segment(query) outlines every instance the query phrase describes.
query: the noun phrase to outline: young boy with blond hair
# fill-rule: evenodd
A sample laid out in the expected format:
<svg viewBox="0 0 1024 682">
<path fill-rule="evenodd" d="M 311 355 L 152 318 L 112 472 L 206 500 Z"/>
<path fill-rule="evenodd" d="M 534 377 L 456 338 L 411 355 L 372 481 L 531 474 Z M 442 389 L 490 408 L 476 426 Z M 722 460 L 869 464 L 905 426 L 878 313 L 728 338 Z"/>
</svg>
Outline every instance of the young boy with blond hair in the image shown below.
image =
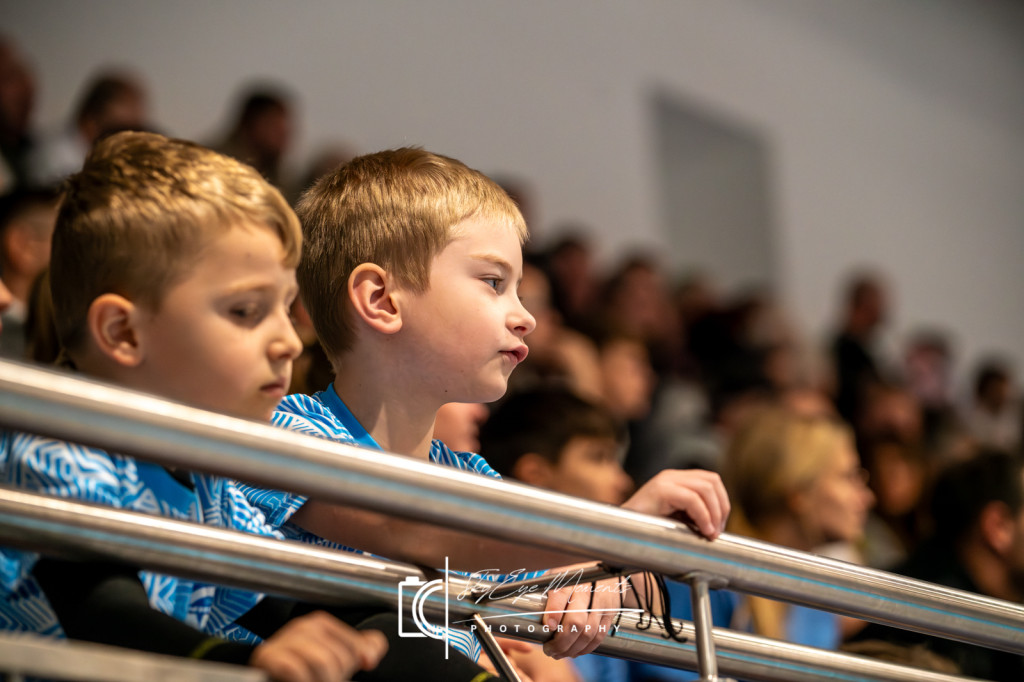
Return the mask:
<svg viewBox="0 0 1024 682">
<path fill-rule="evenodd" d="M 297 292 L 294 271 L 302 247 L 297 219 L 279 193 L 249 167 L 196 145 L 147 133 L 121 133 L 98 142 L 81 171 L 68 180 L 53 239 L 51 277 L 56 329 L 70 367 L 91 377 L 237 417 L 267 421 L 288 385 L 292 361 L 302 348 L 289 319 L 289 308 Z M 379 632 L 359 632 L 321 611 L 292 621 L 262 643 L 231 623 L 258 603 L 263 596 L 106 563 L 61 561 L 26 552 L 2 550 L 0 622 L 7 629 L 78 638 L 170 654 L 253 665 L 278 680 L 340 679 L 361 668 L 373 668 L 386 646 Z M 169 469 L 114 453 L 34 435 L 7 431 L 0 434 L 0 482 L 27 490 L 273 537 L 280 537 L 227 479 Z"/>
<path fill-rule="evenodd" d="M 303 300 L 337 376 L 333 384 L 313 396 L 287 395 L 274 416 L 274 423 L 301 432 L 399 453 L 490 476 L 498 476 L 480 455 L 453 451 L 432 437 L 438 408 L 448 402 L 491 402 L 503 396 L 510 373 L 528 354 L 525 338 L 536 324 L 517 297 L 527 227 L 516 205 L 496 183 L 456 160 L 414 148 L 402 148 L 359 157 L 323 177 L 305 193 L 297 208 L 304 232 L 304 252 L 297 272 Z M 360 517 L 305 496 L 242 486 L 248 498 L 287 536 L 315 542 L 326 540 L 399 559 L 438 566 L 448 555 L 455 569 L 529 570 L 571 563 L 573 556 L 532 549 L 468 534 L 442 533 L 425 526 L 368 514 Z M 719 535 L 729 511 L 728 499 L 717 475 L 707 472 L 665 472 L 630 498 L 624 507 L 658 515 L 687 514 L 707 538 Z M 598 645 L 615 613 L 595 611 L 602 606 L 619 607 L 619 595 L 610 590 L 583 595 L 570 589 L 550 593 L 546 626 L 565 626 L 544 648 L 555 657 L 586 654 Z M 560 619 L 556 612 L 575 606 Z"/>
</svg>

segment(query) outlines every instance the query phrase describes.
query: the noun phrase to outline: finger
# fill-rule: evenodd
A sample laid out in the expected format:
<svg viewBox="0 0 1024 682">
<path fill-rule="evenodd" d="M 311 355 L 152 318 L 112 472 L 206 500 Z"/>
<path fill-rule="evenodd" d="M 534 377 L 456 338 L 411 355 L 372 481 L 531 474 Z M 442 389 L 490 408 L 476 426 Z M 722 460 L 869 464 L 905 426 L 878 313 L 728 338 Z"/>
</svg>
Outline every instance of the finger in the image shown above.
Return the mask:
<svg viewBox="0 0 1024 682">
<path fill-rule="evenodd" d="M 557 659 L 564 657 L 574 644 L 583 634 L 588 614 L 584 611 L 589 603 L 589 594 L 585 592 L 579 592 L 575 586 L 571 588 L 562 588 L 569 591 L 570 597 L 559 623 L 561 631 L 556 633 L 554 638 L 545 643 L 544 648 L 546 654 Z"/>
<path fill-rule="evenodd" d="M 572 592 L 571 588 L 562 588 L 549 592 L 545 608 L 546 615 L 544 624 L 549 630 L 554 631 L 563 616 L 563 612 L 566 608 L 572 596 Z"/>
<path fill-rule="evenodd" d="M 380 662 L 388 650 L 388 642 L 386 636 L 381 632 L 377 630 L 366 630 L 359 632 L 363 640 L 363 645 L 359 649 L 359 657 L 360 669 L 365 670 L 370 670 L 376 667 Z"/>
</svg>

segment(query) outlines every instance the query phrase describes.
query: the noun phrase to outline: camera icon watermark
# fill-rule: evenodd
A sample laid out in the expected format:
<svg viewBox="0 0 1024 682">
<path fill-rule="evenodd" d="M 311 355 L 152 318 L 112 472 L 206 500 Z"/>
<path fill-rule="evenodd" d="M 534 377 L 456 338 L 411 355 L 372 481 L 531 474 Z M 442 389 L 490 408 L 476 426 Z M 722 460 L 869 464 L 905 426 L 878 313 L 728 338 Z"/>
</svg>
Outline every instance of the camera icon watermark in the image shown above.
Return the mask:
<svg viewBox="0 0 1024 682">
<path fill-rule="evenodd" d="M 449 621 L 448 598 L 449 594 L 448 575 L 448 560 L 446 556 L 444 577 L 429 581 L 424 581 L 418 576 L 409 576 L 397 585 L 398 635 L 402 638 L 416 638 L 427 637 L 448 642 L 449 638 Z M 425 604 L 440 590 L 444 590 L 444 622 L 443 626 L 433 624 L 427 621 L 424 611 Z M 406 627 L 407 616 L 415 626 L 415 631 Z M 448 647 L 445 647 L 445 658 L 448 658 Z"/>
</svg>

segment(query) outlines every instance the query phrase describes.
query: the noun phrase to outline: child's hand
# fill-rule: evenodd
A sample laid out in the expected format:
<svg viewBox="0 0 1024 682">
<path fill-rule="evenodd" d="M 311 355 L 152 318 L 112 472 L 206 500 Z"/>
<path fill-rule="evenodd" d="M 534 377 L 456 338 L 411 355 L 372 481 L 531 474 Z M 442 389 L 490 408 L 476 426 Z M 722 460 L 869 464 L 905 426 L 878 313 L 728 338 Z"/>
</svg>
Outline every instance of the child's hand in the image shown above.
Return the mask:
<svg viewBox="0 0 1024 682">
<path fill-rule="evenodd" d="M 276 682 L 337 682 L 348 679 L 355 671 L 372 669 L 377 665 L 387 649 L 387 641 L 383 634 L 374 630 L 358 631 L 324 612 L 315 612 L 289 622 L 253 652 L 249 664 L 264 671 Z"/>
<path fill-rule="evenodd" d="M 549 593 L 545 609 L 548 613 L 545 617 L 545 623 L 555 635 L 543 645 L 544 653 L 553 658 L 574 657 L 592 652 L 611 631 L 621 605 L 619 577 L 605 580 L 564 587 Z M 556 631 L 561 624 L 561 632 Z"/>
<path fill-rule="evenodd" d="M 717 537 L 723 530 L 730 511 L 730 505 L 727 494 L 718 474 L 704 470 L 665 470 L 656 475 L 623 504 L 623 508 L 659 516 L 674 517 L 690 525 L 694 530 L 710 540 Z"/>
</svg>

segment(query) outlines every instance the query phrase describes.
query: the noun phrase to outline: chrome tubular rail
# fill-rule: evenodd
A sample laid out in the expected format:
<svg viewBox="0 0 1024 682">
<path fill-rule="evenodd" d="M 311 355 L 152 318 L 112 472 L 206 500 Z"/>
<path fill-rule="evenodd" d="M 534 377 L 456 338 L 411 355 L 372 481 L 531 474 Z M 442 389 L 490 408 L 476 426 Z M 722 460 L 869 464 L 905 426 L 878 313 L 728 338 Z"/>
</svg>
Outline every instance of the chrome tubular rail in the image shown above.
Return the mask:
<svg viewBox="0 0 1024 682">
<path fill-rule="evenodd" d="M 421 589 L 429 585 L 420 569 L 408 565 L 287 541 L 276 540 L 154 516 L 81 503 L 0 487 L 0 544 L 34 550 L 66 558 L 114 558 L 146 568 L 201 580 L 329 603 L 376 604 L 386 608 L 397 608 L 400 583 L 414 577 Z M 770 682 L 811 682 L 828 679 L 850 682 L 951 682 L 970 678 L 930 672 L 867 658 L 790 644 L 716 628 L 712 631 L 720 670 L 727 674 Z M 541 642 L 550 636 L 540 623 L 545 597 L 536 593 L 495 600 L 474 593 L 475 580 L 451 577 L 447 590 L 420 589 L 423 612 L 433 624 L 448 623 L 466 629 L 475 613 L 486 620 L 496 634 Z M 596 651 L 606 655 L 695 670 L 699 659 L 693 625 L 679 620 L 676 630 L 682 630 L 682 642 L 664 638 L 660 624 L 639 623 L 637 617 L 626 613 L 612 636 L 607 637 Z M 402 592 L 407 614 L 416 594 L 411 588 Z M 459 595 L 473 595 L 477 598 L 459 599 Z"/>
<path fill-rule="evenodd" d="M 201 661 L 148 653 L 97 644 L 60 640 L 22 633 L 0 633 L 0 678 L 10 682 L 45 679 L 84 682 L 137 682 L 141 680 L 157 680 L 165 682 L 270 682 L 267 675 L 258 670 L 225 663 Z"/>
<path fill-rule="evenodd" d="M 258 423 L 226 417 L 77 377 L 16 363 L 2 362 L 0 366 L 0 426 L 91 444 L 168 465 L 229 476 L 330 501 L 506 539 L 518 543 L 577 553 L 617 566 L 652 570 L 674 577 L 696 572 L 724 579 L 731 589 L 775 598 L 908 629 L 1016 653 L 1024 653 L 1024 607 L 728 534 L 710 543 L 675 522 L 504 481 L 495 480 L 379 451 L 368 457 L 364 449 L 300 435 Z"/>
</svg>

